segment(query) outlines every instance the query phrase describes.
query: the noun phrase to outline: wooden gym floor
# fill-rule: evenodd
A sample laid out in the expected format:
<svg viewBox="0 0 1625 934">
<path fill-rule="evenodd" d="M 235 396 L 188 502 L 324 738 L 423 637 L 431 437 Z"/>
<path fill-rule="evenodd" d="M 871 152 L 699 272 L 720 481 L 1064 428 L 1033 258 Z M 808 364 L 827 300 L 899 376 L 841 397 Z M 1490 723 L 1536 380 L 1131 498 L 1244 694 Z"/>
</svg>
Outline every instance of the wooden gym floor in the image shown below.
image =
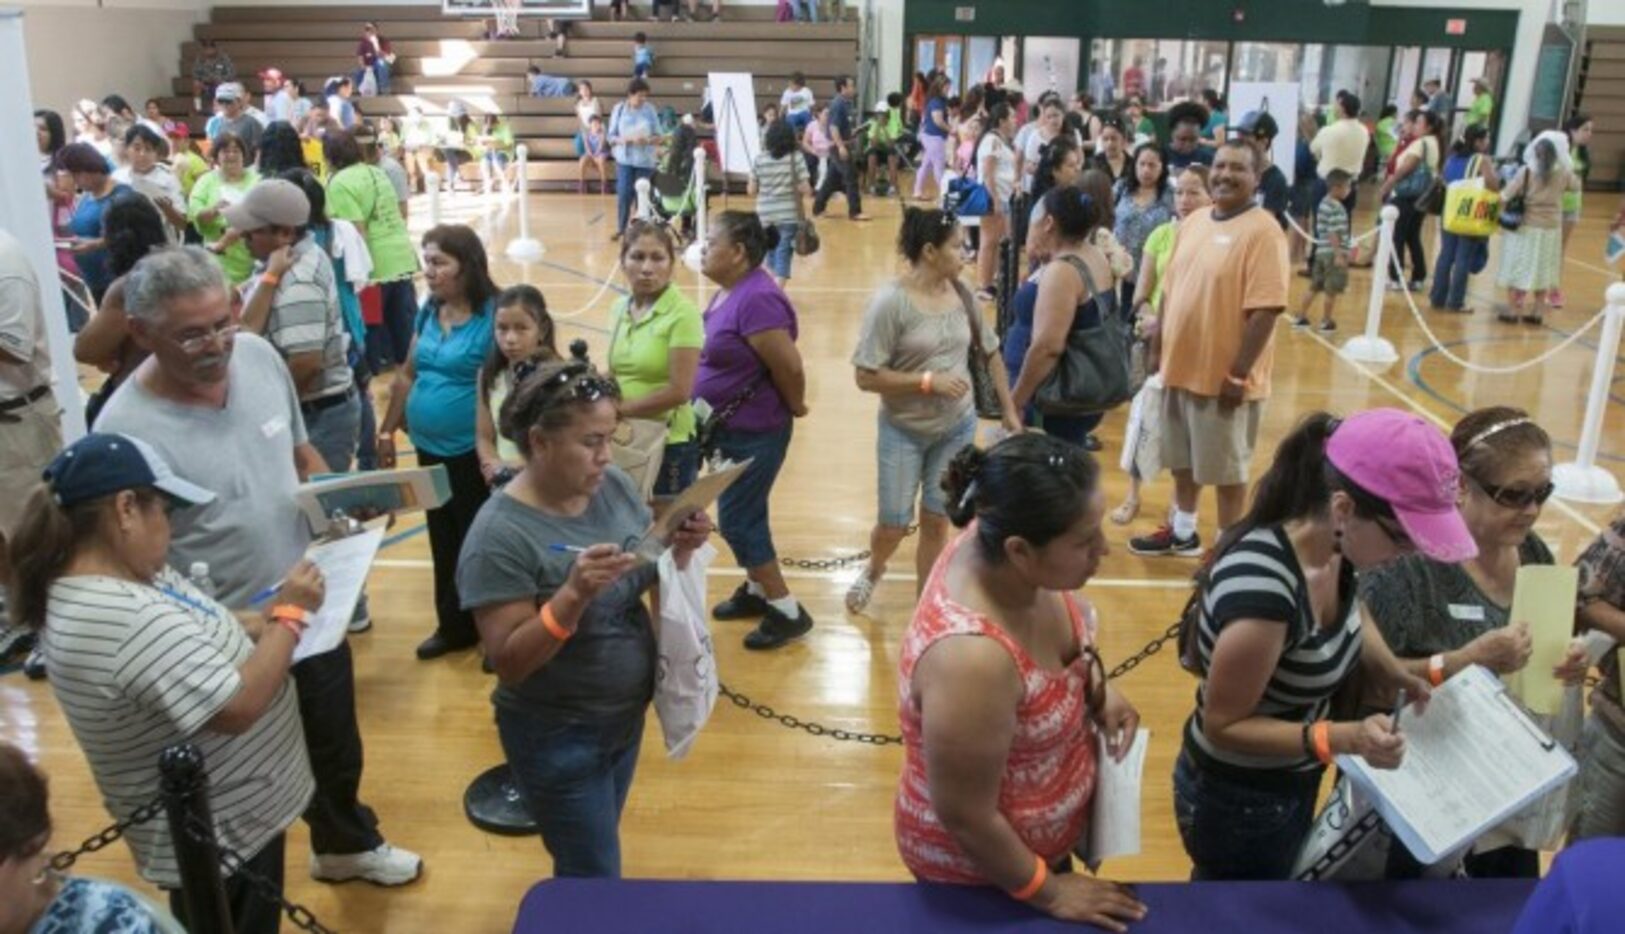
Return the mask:
<svg viewBox="0 0 1625 934">
<path fill-rule="evenodd" d="M 370 580 L 375 629 L 352 639 L 367 760 L 364 797 L 379 812 L 388 838 L 425 856 L 426 877 L 401 890 L 315 884 L 306 873 L 307 833 L 301 823 L 290 831 L 287 892 L 333 929 L 363 931 L 497 931 L 510 929 L 521 895 L 551 868 L 538 839 L 488 836 L 463 819 L 462 794 L 469 780 L 500 759 L 488 696 L 492 683 L 473 652 L 425 664 L 411 650 L 431 630 L 431 584 L 426 537 L 408 533 L 382 554 Z M 659 878 L 906 880 L 893 846 L 891 809 L 901 750 L 816 738 L 743 713 L 723 701 L 687 761 L 667 762 L 652 715 L 640 770 L 621 825 L 626 875 Z M 800 348 L 808 363 L 811 416 L 799 424 L 789 461 L 774 496 L 774 528 L 782 555 L 823 559 L 863 549 L 874 514 L 874 398 L 857 392 L 847 362 L 870 290 L 893 273 L 897 202 L 873 199 L 871 224 L 824 220 L 822 254 L 798 261 L 790 293 L 801 315 Z M 1570 459 L 1581 421 L 1595 347 L 1583 341 L 1541 367 L 1511 376 L 1467 373 L 1433 352 L 1397 296 L 1388 297 L 1383 333 L 1399 347 L 1402 362 L 1378 373 L 1341 361 L 1330 341 L 1279 325 L 1275 386 L 1258 457 L 1259 469 L 1301 412 L 1406 406 L 1447 427 L 1465 409 L 1495 402 L 1526 405 L 1560 442 L 1557 460 Z M 849 618 L 841 598 L 856 569 L 786 575 L 819 624 L 807 640 L 772 654 L 747 653 L 740 645 L 744 624 L 713 624 L 722 679 L 733 688 L 801 718 L 856 731 L 896 732 L 895 674 L 899 637 L 913 608 L 912 546 L 906 542 L 866 616 Z M 615 269 L 612 196 L 535 197 L 532 227 L 548 249 L 542 262 L 521 267 L 500 258 L 518 223 L 513 211 L 468 195 L 447 201 L 445 219 L 467 222 L 486 235 L 498 282 L 537 284 L 561 322 L 561 339 L 585 337 L 599 350 L 611 297 L 599 285 Z M 1593 193 L 1563 270 L 1569 308 L 1552 316 L 1547 330 L 1499 325 L 1490 311 L 1495 263 L 1472 283 L 1476 316 L 1429 318 L 1440 338 L 1474 362 L 1504 364 L 1530 358 L 1598 311 L 1611 276 L 1599 264 L 1615 196 Z M 1189 871 L 1171 816 L 1169 774 L 1195 685 L 1166 650 L 1120 681 L 1154 736 L 1146 773 L 1143 855 L 1107 864 L 1105 874 L 1127 880 L 1179 880 Z M 1108 531 L 1114 551 L 1086 592 L 1101 611 L 1103 655 L 1112 666 L 1165 629 L 1181 608 L 1193 561 L 1137 559 L 1124 548 L 1127 537 L 1150 529 L 1167 507 L 1170 484 L 1150 484 L 1139 521 Z M 0 680 L 0 736 L 35 755 L 52 780 L 55 848 L 68 848 L 110 822 L 80 752 L 47 687 L 14 675 Z M 1551 503 L 1539 527 L 1563 562 L 1572 560 L 1611 511 Z M 122 843 L 81 861 L 74 871 L 140 885 Z M 1339 344 L 1362 323 L 1370 275 L 1357 270 L 1340 309 Z M 1625 406 L 1616 392 L 1602 443 L 1604 462 L 1618 473 L 1625 456 Z M 725 556 L 713 569 L 710 592 L 718 600 L 740 580 Z M 1115 414 L 1102 429 L 1108 465 L 1118 457 L 1123 415 Z M 1105 472 L 1114 504 L 1127 484 L 1113 465 Z M 1203 503 L 1203 534 L 1212 533 L 1212 499 Z M 427 206 L 418 198 L 413 228 L 422 231 Z M 1375 222 L 1368 206 L 1357 215 L 1357 232 Z M 678 280 L 692 292 L 699 277 L 684 269 Z"/>
</svg>

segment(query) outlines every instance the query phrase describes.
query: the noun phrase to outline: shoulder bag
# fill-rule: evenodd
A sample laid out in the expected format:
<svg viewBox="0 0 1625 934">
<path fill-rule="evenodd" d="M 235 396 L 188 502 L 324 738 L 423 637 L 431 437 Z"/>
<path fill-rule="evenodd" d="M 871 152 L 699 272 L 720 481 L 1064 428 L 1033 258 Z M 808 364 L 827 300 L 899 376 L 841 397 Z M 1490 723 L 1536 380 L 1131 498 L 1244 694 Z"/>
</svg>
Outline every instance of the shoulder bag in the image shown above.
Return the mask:
<svg viewBox="0 0 1625 934">
<path fill-rule="evenodd" d="M 943 195 L 943 210 L 954 217 L 980 217 L 993 213 L 992 195 L 979 180 L 974 152 L 970 166 L 965 174 L 949 181 Z"/>
<path fill-rule="evenodd" d="M 652 496 L 653 488 L 658 478 L 670 429 L 670 415 L 663 419 L 645 418 L 629 418 L 624 421 L 630 430 L 612 441 L 612 458 L 616 466 L 629 475 L 645 500 Z M 630 298 L 628 305 L 617 318 L 613 328 L 605 361 L 606 365 L 613 374 L 613 350 L 623 327 L 630 328 Z"/>
<path fill-rule="evenodd" d="M 793 153 L 788 157 L 792 159 L 792 194 L 796 208 L 797 218 L 797 228 L 794 238 L 793 248 L 795 255 L 805 257 L 817 253 L 821 246 L 821 241 L 813 220 L 806 216 L 805 208 L 799 186 L 799 182 L 805 163 L 799 153 Z"/>
<path fill-rule="evenodd" d="M 1397 182 L 1392 190 L 1393 200 L 1409 199 L 1420 208 L 1420 199 L 1428 190 L 1435 174 L 1428 158 L 1428 139 L 1419 140 L 1419 149 L 1415 168 Z"/>
<path fill-rule="evenodd" d="M 1499 226 L 1509 232 L 1517 232 L 1523 224 L 1526 207 L 1526 192 L 1530 173 L 1526 166 L 1513 181 L 1519 185 L 1519 194 L 1503 200 L 1498 220 Z"/>
<path fill-rule="evenodd" d="M 1069 329 L 1066 346 L 1053 371 L 1039 387 L 1033 401 L 1038 411 L 1045 415 L 1076 416 L 1102 413 L 1132 399 L 1130 368 L 1131 330 L 1122 316 L 1101 307 L 1098 299 L 1100 294 L 1085 264 L 1075 256 L 1059 256 L 1082 276 L 1089 298 L 1096 300 L 1100 321 L 1091 327 Z"/>
<path fill-rule="evenodd" d="M 970 343 L 968 351 L 967 367 L 969 372 L 975 411 L 979 418 L 991 420 L 1003 419 L 1003 410 L 988 362 L 988 356 L 982 342 L 982 325 L 973 295 L 962 282 L 955 280 L 953 284 L 958 292 L 970 329 Z"/>
</svg>

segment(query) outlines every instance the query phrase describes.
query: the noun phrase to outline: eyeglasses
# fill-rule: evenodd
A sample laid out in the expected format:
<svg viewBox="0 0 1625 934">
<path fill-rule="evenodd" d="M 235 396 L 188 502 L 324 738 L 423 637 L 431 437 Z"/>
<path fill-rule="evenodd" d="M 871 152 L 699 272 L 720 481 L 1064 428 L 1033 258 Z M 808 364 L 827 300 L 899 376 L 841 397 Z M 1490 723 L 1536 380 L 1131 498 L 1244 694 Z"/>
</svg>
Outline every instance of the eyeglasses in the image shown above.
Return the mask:
<svg viewBox="0 0 1625 934">
<path fill-rule="evenodd" d="M 1473 483 L 1489 498 L 1498 505 L 1508 509 L 1517 510 L 1527 509 L 1530 505 L 1541 506 L 1552 496 L 1555 490 L 1555 484 L 1549 481 L 1537 487 L 1499 486 L 1484 483 L 1474 480 Z"/>
<path fill-rule="evenodd" d="M 229 321 L 204 330 L 202 333 L 191 332 L 191 336 L 180 338 L 170 338 L 180 349 L 189 354 L 199 353 L 216 342 L 223 344 L 235 336 L 241 329 L 241 325 L 234 321 Z"/>
</svg>

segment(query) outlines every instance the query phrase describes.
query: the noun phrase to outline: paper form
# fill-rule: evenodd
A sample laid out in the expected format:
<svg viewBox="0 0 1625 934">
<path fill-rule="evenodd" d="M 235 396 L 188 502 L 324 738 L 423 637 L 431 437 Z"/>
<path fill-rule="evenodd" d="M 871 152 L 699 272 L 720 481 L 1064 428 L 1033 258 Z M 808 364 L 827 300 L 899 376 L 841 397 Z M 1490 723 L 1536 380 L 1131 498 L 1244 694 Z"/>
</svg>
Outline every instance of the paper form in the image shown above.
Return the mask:
<svg viewBox="0 0 1625 934">
<path fill-rule="evenodd" d="M 1509 618 L 1510 624 L 1527 623 L 1530 627 L 1532 654 L 1523 669 L 1506 677 L 1508 689 L 1534 713 L 1552 715 L 1557 713 L 1562 703 L 1562 685 L 1551 673 L 1562 660 L 1569 646 L 1573 632 L 1578 581 L 1578 569 L 1572 566 L 1524 565 L 1517 570 L 1513 603 Z"/>
<path fill-rule="evenodd" d="M 700 477 L 669 503 L 662 506 L 659 518 L 632 550 L 646 560 L 657 561 L 682 523 L 696 512 L 708 510 L 729 486 L 739 479 L 753 461 L 749 459 L 742 462 L 731 462 L 721 466 Z"/>
<path fill-rule="evenodd" d="M 320 568 L 325 582 L 325 597 L 321 608 L 311 616 L 308 627 L 295 649 L 291 660 L 295 662 L 330 651 L 342 642 L 374 559 L 384 537 L 383 528 L 373 528 L 338 540 L 313 544 L 304 556 Z"/>
<path fill-rule="evenodd" d="M 1087 863 L 1095 867 L 1104 859 L 1138 854 L 1141 850 L 1141 822 L 1142 774 L 1150 736 L 1149 730 L 1142 728 L 1135 733 L 1128 751 L 1121 762 L 1115 761 L 1107 750 L 1104 733 L 1097 732 L 1097 772 L 1090 819 L 1085 841 L 1078 851 Z"/>
</svg>

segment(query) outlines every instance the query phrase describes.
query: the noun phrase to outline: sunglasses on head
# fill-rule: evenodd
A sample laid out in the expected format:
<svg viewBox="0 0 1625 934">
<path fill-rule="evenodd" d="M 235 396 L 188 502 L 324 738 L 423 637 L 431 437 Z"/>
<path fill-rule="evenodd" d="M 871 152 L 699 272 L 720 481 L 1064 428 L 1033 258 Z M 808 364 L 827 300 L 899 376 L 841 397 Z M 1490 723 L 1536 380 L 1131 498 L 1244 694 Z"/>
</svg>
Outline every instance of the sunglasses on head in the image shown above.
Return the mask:
<svg viewBox="0 0 1625 934">
<path fill-rule="evenodd" d="M 1549 481 L 1537 487 L 1499 486 L 1484 483 L 1474 480 L 1474 484 L 1488 497 L 1499 506 L 1510 509 L 1525 509 L 1532 505 L 1541 506 L 1552 496 L 1555 490 L 1555 484 Z"/>
<path fill-rule="evenodd" d="M 592 403 L 606 398 L 615 399 L 620 397 L 619 385 L 614 381 L 594 374 L 589 364 L 578 362 L 566 366 L 543 383 L 541 389 L 551 395 L 569 387 L 566 397 L 574 401 Z M 515 365 L 514 372 L 517 382 L 524 382 L 539 368 L 540 361 L 526 361 Z"/>
</svg>

